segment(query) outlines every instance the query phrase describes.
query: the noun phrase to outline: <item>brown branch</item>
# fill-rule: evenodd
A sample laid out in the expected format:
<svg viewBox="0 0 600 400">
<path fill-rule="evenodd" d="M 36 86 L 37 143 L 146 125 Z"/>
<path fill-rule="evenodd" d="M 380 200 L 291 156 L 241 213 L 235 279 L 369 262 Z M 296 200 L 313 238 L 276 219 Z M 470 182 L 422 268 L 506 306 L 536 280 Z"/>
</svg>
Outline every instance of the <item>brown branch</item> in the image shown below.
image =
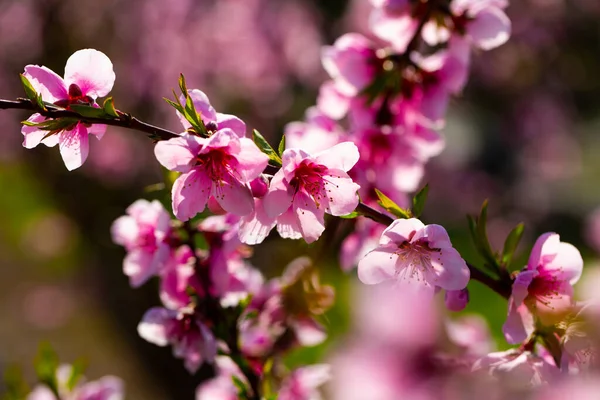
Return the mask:
<svg viewBox="0 0 600 400">
<path fill-rule="evenodd" d="M 162 140 L 166 140 L 180 136 L 172 131 L 149 124 L 138 119 L 127 113 L 118 112 L 120 117 L 96 118 L 83 116 L 76 112 L 56 107 L 47 106 L 46 110 L 40 109 L 37 105 L 26 99 L 8 100 L 0 99 L 0 109 L 19 109 L 31 111 L 38 113 L 47 118 L 55 119 L 60 118 L 74 118 L 82 122 L 92 124 L 101 124 L 121 127 L 139 131 L 146 133 L 155 139 Z"/>
</svg>

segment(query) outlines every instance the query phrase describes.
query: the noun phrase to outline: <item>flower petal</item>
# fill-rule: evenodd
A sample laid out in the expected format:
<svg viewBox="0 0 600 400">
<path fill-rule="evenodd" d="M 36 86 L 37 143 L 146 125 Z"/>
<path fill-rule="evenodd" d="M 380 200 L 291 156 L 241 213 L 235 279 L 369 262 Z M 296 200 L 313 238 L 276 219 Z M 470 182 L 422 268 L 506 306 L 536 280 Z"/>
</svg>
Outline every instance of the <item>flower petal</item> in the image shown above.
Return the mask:
<svg viewBox="0 0 600 400">
<path fill-rule="evenodd" d="M 285 180 L 283 169 L 280 169 L 273 177 L 270 183 L 269 191 L 264 198 L 264 206 L 267 216 L 275 218 L 289 209 L 293 200 L 293 190 Z"/>
<path fill-rule="evenodd" d="M 37 92 L 41 94 L 43 100 L 51 103 L 68 98 L 67 86 L 61 77 L 45 66 L 26 65 L 24 74 Z"/>
<path fill-rule="evenodd" d="M 174 213 L 177 218 L 182 221 L 186 221 L 193 217 L 198 213 L 204 210 L 210 194 L 213 183 L 204 171 L 198 168 L 193 168 L 192 170 L 181 175 L 174 183 L 172 190 L 172 204 Z"/>
<path fill-rule="evenodd" d="M 67 169 L 71 171 L 80 167 L 86 161 L 89 151 L 89 137 L 87 129 L 82 123 L 78 123 L 74 128 L 68 131 L 64 131 L 59 134 L 59 144 L 60 152 Z"/>
<path fill-rule="evenodd" d="M 240 151 L 236 156 L 238 163 L 238 167 L 244 183 L 248 183 L 259 176 L 267 166 L 269 159 L 267 155 L 261 152 L 253 141 L 247 138 L 240 138 Z"/>
<path fill-rule="evenodd" d="M 438 252 L 431 252 L 431 264 L 433 268 L 433 273 L 435 276 L 433 284 L 447 290 L 460 290 L 466 287 L 470 278 L 470 272 L 465 262 L 460 255 L 455 249 L 450 247 L 451 248 L 443 248 Z"/>
<path fill-rule="evenodd" d="M 398 245 L 406 241 L 410 241 L 411 238 L 417 234 L 421 235 L 421 232 L 425 226 L 421 221 L 415 218 L 411 218 L 409 219 L 398 219 L 385 229 L 381 236 L 379 244 L 381 245 L 394 244 Z"/>
<path fill-rule="evenodd" d="M 213 184 L 212 194 L 224 210 L 239 216 L 243 216 L 251 214 L 254 210 L 254 202 L 250 188 L 231 176 L 227 176 L 222 180 Z"/>
<path fill-rule="evenodd" d="M 290 201 L 290 205 L 287 211 L 278 216 L 276 221 L 277 223 L 277 230 L 279 234 L 282 238 L 294 239 L 298 239 L 302 238 L 302 233 L 299 222 L 295 214 Z"/>
<path fill-rule="evenodd" d="M 359 184 L 354 183 L 350 177 L 344 172 L 340 170 L 329 170 L 328 175 L 324 177 L 325 186 L 322 195 L 325 200 L 324 202 L 328 205 L 328 213 L 335 216 L 342 216 L 352 213 L 358 205 L 359 201 L 357 192 L 360 188 Z"/>
<path fill-rule="evenodd" d="M 137 329 L 140 336 L 141 337 L 149 342 L 159 346 L 166 346 L 169 342 L 167 326 L 168 321 L 175 318 L 176 312 L 159 307 L 155 307 L 147 311 L 144 315 L 141 322 L 138 325 Z"/>
<path fill-rule="evenodd" d="M 42 143 L 49 147 L 52 147 L 58 144 L 59 136 L 60 135 L 56 134 L 46 137 L 50 131 L 38 129 L 40 128 L 24 125 L 22 126 L 21 132 L 24 136 L 23 147 L 30 149 L 35 147 L 39 144 Z M 47 119 L 39 114 L 34 114 L 26 121 L 37 123 Z"/>
<path fill-rule="evenodd" d="M 347 173 L 358 161 L 360 156 L 357 146 L 351 142 L 342 142 L 326 150 L 316 154 L 314 157 L 317 162 L 331 169 L 339 169 Z"/>
<path fill-rule="evenodd" d="M 516 305 L 511 299 L 509 302 L 509 310 L 507 318 L 503 326 L 503 333 L 508 343 L 513 344 L 518 344 L 524 342 L 534 329 L 534 325 L 533 316 L 524 304 Z"/>
<path fill-rule="evenodd" d="M 227 114 L 217 113 L 216 116 L 216 122 L 219 129 L 229 128 L 234 132 L 240 137 L 242 138 L 246 136 L 246 125 L 241 119 L 236 116 Z"/>
<path fill-rule="evenodd" d="M 140 287 L 142 285 L 152 276 L 156 274 L 156 272 L 153 254 L 140 249 L 134 249 L 125 256 L 123 263 L 123 271 L 125 275 L 129 277 L 130 285 L 134 288 Z"/>
<path fill-rule="evenodd" d="M 262 243 L 276 224 L 276 217 L 269 217 L 266 213 L 264 208 L 263 199 L 256 198 L 254 212 L 242 218 L 240 222 L 238 233 L 240 241 L 246 244 L 253 245 Z"/>
<path fill-rule="evenodd" d="M 378 247 L 370 252 L 362 259 L 358 262 L 358 277 L 364 284 L 378 284 L 390 279 L 394 279 L 396 270 L 396 263 L 398 256 L 395 252 L 397 248 L 393 246 L 391 247 Z"/>
<path fill-rule="evenodd" d="M 317 240 L 325 229 L 324 220 L 324 209 L 317 207 L 313 199 L 302 191 L 297 192 L 293 202 L 294 211 L 298 219 L 303 238 L 304 238 L 307 243 L 311 243 Z"/>
<path fill-rule="evenodd" d="M 102 139 L 102 138 L 106 132 L 107 128 L 107 125 L 101 124 L 92 124 L 88 129 L 88 134 L 90 134 L 95 135 L 98 140 Z"/>
<path fill-rule="evenodd" d="M 511 21 L 502 10 L 494 7 L 490 7 L 481 10 L 467 26 L 467 33 L 473 39 L 477 46 L 484 50 L 491 50 L 503 44 L 509 39 L 511 31 Z"/>
<path fill-rule="evenodd" d="M 198 89 L 188 89 L 188 93 L 190 96 L 196 110 L 200 115 L 202 120 L 205 124 L 211 122 L 217 122 L 217 114 L 215 110 L 210 103 L 207 95 L 202 91 Z M 175 111 L 181 123 L 186 130 L 192 126 L 185 118 L 182 114 L 177 111 Z M 179 98 L 181 104 L 185 105 L 185 98 L 182 93 Z"/>
<path fill-rule="evenodd" d="M 193 164 L 194 163 L 195 155 L 199 152 L 201 145 L 199 141 L 186 135 L 181 137 L 173 138 L 166 141 L 159 141 L 156 145 L 154 150 L 155 156 L 161 165 L 170 170 L 181 172 L 188 172 Z"/>
<path fill-rule="evenodd" d="M 65 68 L 65 83 L 67 87 L 72 84 L 78 85 L 84 95 L 94 98 L 106 96 L 112 89 L 115 79 L 115 75 L 112 62 L 104 53 L 94 49 L 85 49 L 78 51 L 71 55 L 67 61 Z"/>
</svg>

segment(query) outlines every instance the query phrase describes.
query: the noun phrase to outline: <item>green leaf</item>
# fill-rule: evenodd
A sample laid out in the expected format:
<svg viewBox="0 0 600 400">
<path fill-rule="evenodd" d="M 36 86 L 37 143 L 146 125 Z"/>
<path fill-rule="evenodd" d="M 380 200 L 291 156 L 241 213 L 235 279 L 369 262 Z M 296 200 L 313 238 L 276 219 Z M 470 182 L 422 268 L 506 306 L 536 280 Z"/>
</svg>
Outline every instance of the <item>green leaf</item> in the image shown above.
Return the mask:
<svg viewBox="0 0 600 400">
<path fill-rule="evenodd" d="M 87 363 L 83 359 L 79 359 L 74 362 L 71 367 L 71 372 L 66 384 L 67 387 L 70 391 L 74 389 L 80 379 L 83 375 L 87 367 Z"/>
<path fill-rule="evenodd" d="M 188 122 L 192 125 L 192 127 L 197 133 L 207 137 L 209 135 L 205 125 L 200 115 L 195 108 L 193 101 L 188 91 L 184 75 L 180 73 L 179 82 L 179 86 L 182 93 L 185 97 L 185 106 L 182 106 L 182 110 L 180 111 L 184 116 Z M 177 100 L 180 105 L 179 100 L 176 95 Z"/>
<path fill-rule="evenodd" d="M 379 199 L 378 204 L 385 209 L 394 215 L 400 218 L 407 219 L 412 217 L 410 210 L 403 209 L 399 206 L 392 200 L 380 191 L 378 189 L 374 189 Z"/>
<path fill-rule="evenodd" d="M 429 188 L 428 184 L 427 184 L 413 197 L 412 202 L 413 205 L 412 210 L 413 215 L 418 219 L 422 213 L 424 209 L 428 194 Z"/>
<path fill-rule="evenodd" d="M 521 239 L 524 231 L 524 223 L 519 223 L 509 234 L 506 239 L 504 244 L 502 256 L 502 263 L 505 267 L 509 265 Z"/>
<path fill-rule="evenodd" d="M 232 375 L 232 379 L 235 387 L 236 387 L 238 396 L 241 399 L 248 398 L 247 395 L 248 395 L 247 390 L 246 384 L 237 376 L 236 375 Z"/>
<path fill-rule="evenodd" d="M 282 137 L 278 147 L 278 151 L 280 156 L 282 156 L 282 155 L 285 150 L 285 135 L 282 135 Z"/>
<path fill-rule="evenodd" d="M 37 92 L 31 84 L 27 77 L 26 77 L 22 74 L 20 74 L 20 78 L 24 88 L 27 98 L 33 102 L 37 102 L 38 94 Z"/>
<path fill-rule="evenodd" d="M 360 214 L 357 212 L 355 211 L 351 213 L 346 215 L 340 216 L 339 217 L 339 218 L 346 219 L 352 219 L 357 218 Z"/>
<path fill-rule="evenodd" d="M 13 365 L 6 368 L 4 374 L 5 392 L 2 400 L 25 400 L 30 390 L 23 376 L 21 369 L 17 365 Z"/>
<path fill-rule="evenodd" d="M 70 109 L 84 117 L 95 118 L 105 118 L 108 116 L 103 109 L 86 105 L 75 104 L 70 105 Z"/>
<path fill-rule="evenodd" d="M 58 356 L 48 343 L 45 342 L 40 344 L 39 350 L 34 363 L 36 373 L 39 381 L 47 385 L 54 393 L 58 392 L 56 377 L 56 371 L 59 365 Z"/>
<path fill-rule="evenodd" d="M 119 115 L 116 110 L 114 105 L 114 101 L 112 97 L 108 97 L 104 102 L 102 108 L 105 114 L 106 114 L 113 117 L 119 117 Z"/>
<path fill-rule="evenodd" d="M 184 110 L 180 103 L 178 101 L 177 103 L 167 98 L 163 98 L 167 103 L 173 107 L 182 114 L 184 114 Z M 176 94 L 175 97 L 177 98 Z"/>
<path fill-rule="evenodd" d="M 272 164 L 278 167 L 282 167 L 282 161 L 280 157 L 260 133 L 260 132 L 255 129 L 253 132 L 253 141 L 262 152 L 268 156 Z"/>
</svg>

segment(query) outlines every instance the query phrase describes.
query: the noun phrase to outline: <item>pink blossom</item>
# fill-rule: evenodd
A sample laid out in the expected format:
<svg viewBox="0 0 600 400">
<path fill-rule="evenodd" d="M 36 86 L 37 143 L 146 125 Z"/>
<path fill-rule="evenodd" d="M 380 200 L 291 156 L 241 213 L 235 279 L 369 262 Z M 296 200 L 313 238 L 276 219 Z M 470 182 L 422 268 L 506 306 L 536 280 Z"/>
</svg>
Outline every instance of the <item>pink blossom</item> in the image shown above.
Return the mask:
<svg viewBox="0 0 600 400">
<path fill-rule="evenodd" d="M 56 372 L 56 378 L 60 399 L 58 399 L 54 393 L 48 386 L 42 385 L 37 385 L 31 393 L 27 396 L 27 400 L 123 400 L 125 396 L 124 393 L 124 383 L 120 378 L 112 376 L 105 376 L 95 381 L 81 382 L 82 378 L 80 378 L 76 386 L 71 390 L 67 387 L 67 383 L 72 373 L 72 366 L 68 365 L 61 365 Z"/>
<path fill-rule="evenodd" d="M 279 391 L 278 400 L 319 400 L 322 398 L 317 388 L 329 380 L 331 375 L 330 366 L 326 364 L 319 364 L 295 369 L 290 375 L 286 377 L 282 383 Z"/>
<path fill-rule="evenodd" d="M 209 131 L 215 131 L 227 128 L 231 129 L 235 133 L 240 137 L 245 137 L 246 133 L 246 126 L 244 122 L 236 116 L 227 114 L 219 113 L 213 108 L 206 94 L 200 90 L 196 89 L 190 89 L 188 92 L 196 109 L 199 113 L 204 123 Z M 191 128 L 191 124 L 186 120 L 184 116 L 177 112 L 177 116 L 185 129 Z M 181 96 L 180 100 L 181 104 L 185 103 L 185 97 Z"/>
<path fill-rule="evenodd" d="M 469 40 L 476 46 L 484 50 L 491 50 L 503 44 L 509 39 L 511 31 L 511 22 L 503 11 L 508 5 L 508 0 L 454 0 L 451 4 L 451 10 L 454 15 L 453 19 L 458 30 L 463 31 L 465 36 Z"/>
<path fill-rule="evenodd" d="M 342 93 L 349 96 L 355 96 L 364 88 L 369 85 L 376 75 L 378 61 L 375 55 L 375 50 L 371 42 L 366 38 L 359 34 L 353 33 L 348 33 L 337 39 L 333 46 L 324 46 L 322 50 L 322 62 L 325 69 L 334 81 L 338 90 Z"/>
<path fill-rule="evenodd" d="M 556 318 L 560 318 L 570 311 L 573 304 L 573 284 L 579 280 L 583 266 L 583 260 L 578 250 L 572 244 L 561 242 L 557 233 L 545 233 L 538 238 L 533 248 L 527 265 L 515 278 L 509 303 L 508 317 L 503 327 L 504 335 L 509 343 L 516 344 L 524 341 L 533 330 L 535 316 L 543 323 L 554 324 Z"/>
<path fill-rule="evenodd" d="M 305 117 L 305 122 L 292 122 L 287 124 L 284 132 L 287 148 L 298 148 L 312 154 L 325 150 L 339 143 L 341 138 L 344 133 L 341 127 L 333 120 L 321 112 L 316 107 L 312 107 L 306 110 Z"/>
<path fill-rule="evenodd" d="M 469 292 L 467 288 L 459 290 L 449 290 L 445 292 L 445 296 L 444 298 L 446 306 L 449 310 L 454 311 L 460 311 L 465 308 L 469 301 Z"/>
<path fill-rule="evenodd" d="M 124 272 L 130 279 L 131 286 L 138 287 L 144 283 L 152 276 L 157 274 L 169 257 L 170 251 L 169 239 L 171 234 L 170 217 L 159 201 L 155 200 L 151 202 L 141 199 L 135 202 L 126 209 L 127 215 L 117 218 L 111 228 L 111 234 L 114 242 L 125 247 L 128 252 L 123 263 Z"/>
<path fill-rule="evenodd" d="M 385 228 L 384 226 L 366 218 L 359 218 L 356 222 L 353 232 L 343 241 L 340 256 L 340 263 L 341 267 L 344 271 L 348 271 L 357 266 L 358 262 L 370 251 L 377 247 L 379 240 Z"/>
<path fill-rule="evenodd" d="M 286 149 L 282 156 L 283 166 L 275 175 L 271 181 L 269 191 L 265 197 L 263 203 L 266 215 L 271 218 L 277 217 L 278 231 L 282 237 L 297 239 L 302 237 L 309 243 L 318 239 L 324 230 L 324 212 L 336 216 L 347 215 L 355 209 L 359 202 L 357 191 L 360 187 L 354 183 L 347 173 L 356 163 L 359 158 L 358 150 L 355 145 L 349 142 L 343 142 L 313 156 L 300 149 Z"/>
<path fill-rule="evenodd" d="M 358 277 L 365 284 L 376 284 L 391 280 L 399 283 L 412 285 L 433 292 L 436 286 L 449 290 L 460 290 L 466 287 L 470 276 L 468 267 L 457 251 L 453 248 L 445 228 L 438 225 L 424 225 L 419 219 L 396 219 L 389 227 L 384 230 L 379 242 L 379 247 L 368 253 L 358 264 Z"/>
<path fill-rule="evenodd" d="M 317 100 L 317 108 L 325 115 L 336 120 L 342 119 L 346 114 L 350 106 L 351 97 L 344 94 L 338 89 L 334 81 L 330 80 L 323 83 L 320 88 Z"/>
<path fill-rule="evenodd" d="M 216 376 L 204 382 L 199 385 L 196 391 L 196 400 L 239 400 L 241 394 L 233 381 L 234 377 L 249 386 L 246 378 L 243 374 L 238 365 L 230 358 L 226 356 L 219 356 L 215 357 Z"/>
<path fill-rule="evenodd" d="M 185 134 L 180 137 L 160 142 L 155 146 L 155 155 L 160 163 L 169 170 L 182 172 L 175 182 L 172 191 L 172 203 L 174 212 L 177 218 L 186 221 L 205 209 L 209 196 L 214 196 L 221 207 L 226 211 L 241 216 L 249 214 L 254 210 L 254 202 L 248 184 L 262 173 L 268 162 L 268 157 L 260 151 L 250 139 L 239 137 L 231 128 L 225 128 L 218 131 L 208 138 Z"/>
<path fill-rule="evenodd" d="M 495 349 L 495 344 L 490 332 L 488 325 L 485 319 L 478 315 L 468 315 L 452 320 L 448 319 L 445 324 L 448 337 L 452 342 L 462 348 L 465 354 L 479 356 L 483 356 Z"/>
<path fill-rule="evenodd" d="M 560 376 L 559 370 L 553 365 L 529 351 L 522 352 L 512 349 L 507 351 L 492 353 L 476 361 L 473 367 L 473 371 L 483 370 L 489 374 L 516 388 L 533 387 L 552 382 Z"/>
<path fill-rule="evenodd" d="M 421 14 L 426 8 L 418 6 L 414 13 L 411 2 L 407 0 L 371 0 L 372 5 L 375 7 L 371 12 L 369 19 L 369 26 L 371 30 L 377 37 L 390 43 L 396 52 L 402 53 L 406 51 L 408 44 L 414 36 L 417 30 L 419 24 L 419 20 L 422 16 Z"/>
<path fill-rule="evenodd" d="M 76 52 L 67 59 L 64 79 L 45 66 L 27 65 L 24 74 L 37 92 L 41 94 L 43 100 L 68 109 L 73 104 L 93 106 L 97 106 L 95 100 L 108 94 L 112 88 L 115 80 L 115 75 L 111 61 L 104 53 L 93 49 L 84 49 Z M 32 148 L 41 143 L 51 147 L 59 143 L 60 153 L 68 170 L 73 170 L 80 167 L 85 161 L 88 155 L 89 148 L 88 135 L 93 134 L 99 139 L 103 136 L 106 130 L 106 125 L 91 125 L 80 122 L 48 137 L 49 132 L 32 126 L 23 126 L 22 131 L 24 138 L 23 147 Z M 41 122 L 46 119 L 39 114 L 34 114 L 27 121 L 32 122 Z"/>
<path fill-rule="evenodd" d="M 192 311 L 184 309 L 178 311 L 155 307 L 147 311 L 138 326 L 138 334 L 144 339 L 158 346 L 172 345 L 174 357 L 184 359 L 186 369 L 191 373 L 195 373 L 204 362 L 212 362 L 216 354 L 216 342 L 212 333 L 198 318 Z"/>
<path fill-rule="evenodd" d="M 161 276 L 160 291 L 160 297 L 162 302 L 167 308 L 175 310 L 189 305 L 191 300 L 188 292 L 188 288 L 192 288 L 198 295 L 204 295 L 202 289 L 195 272 L 195 268 L 196 258 L 193 251 L 187 246 L 181 246 L 172 255 L 165 264 L 160 275 Z"/>
</svg>

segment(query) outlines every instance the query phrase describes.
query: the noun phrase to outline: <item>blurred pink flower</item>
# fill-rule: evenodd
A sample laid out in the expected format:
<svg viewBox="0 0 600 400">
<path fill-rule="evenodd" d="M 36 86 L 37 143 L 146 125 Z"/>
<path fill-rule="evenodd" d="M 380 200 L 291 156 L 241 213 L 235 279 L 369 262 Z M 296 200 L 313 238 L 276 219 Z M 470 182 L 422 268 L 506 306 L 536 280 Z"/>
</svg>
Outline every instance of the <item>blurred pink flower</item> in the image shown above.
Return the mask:
<svg viewBox="0 0 600 400">
<path fill-rule="evenodd" d="M 111 232 L 114 242 L 125 247 L 127 254 L 123 262 L 124 273 L 129 277 L 131 286 L 138 287 L 144 283 L 152 276 L 156 275 L 164 265 L 170 254 L 170 246 L 168 242 L 171 235 L 170 216 L 157 199 L 151 202 L 140 198 L 126 209 L 127 215 L 120 217 L 112 223 Z"/>
<path fill-rule="evenodd" d="M 226 356 L 217 356 L 215 359 L 216 377 L 205 381 L 198 386 L 196 390 L 196 400 L 238 400 L 240 397 L 239 389 L 234 382 L 233 377 L 248 386 L 247 380 L 237 364 L 230 358 Z"/>
<path fill-rule="evenodd" d="M 319 364 L 299 368 L 291 372 L 282 382 L 277 399 L 280 400 L 318 400 L 323 399 L 317 389 L 331 378 L 330 365 L 324 364 Z"/>
<path fill-rule="evenodd" d="M 113 87 L 115 79 L 112 62 L 104 53 L 93 49 L 84 49 L 76 52 L 67 60 L 64 79 L 46 67 L 33 65 L 26 65 L 24 74 L 37 92 L 41 94 L 43 100 L 68 109 L 73 104 L 96 106 L 96 99 L 107 95 Z M 61 155 L 68 170 L 73 170 L 80 167 L 86 160 L 89 151 L 88 134 L 94 134 L 100 139 L 106 131 L 106 125 L 90 125 L 80 122 L 53 134 L 49 135 L 49 131 L 40 129 L 34 126 L 23 126 L 21 133 L 25 136 L 23 146 L 27 148 L 36 147 L 40 142 L 48 146 L 59 144 Z M 34 114 L 27 121 L 39 124 L 46 119 L 39 114 Z"/>
<path fill-rule="evenodd" d="M 311 107 L 306 110 L 305 117 L 305 122 L 292 122 L 287 124 L 284 131 L 286 148 L 295 148 L 303 150 L 311 154 L 323 151 L 337 144 L 341 141 L 344 132 L 337 122 L 325 115 L 315 107 Z"/>
<path fill-rule="evenodd" d="M 545 233 L 538 238 L 533 248 L 527 265 L 516 277 L 513 284 L 512 294 L 509 300 L 509 306 L 508 316 L 503 328 L 504 334 L 509 343 L 513 344 L 522 343 L 533 330 L 534 317 L 540 318 L 542 323 L 549 324 L 556 323 L 555 318 L 560 318 L 570 311 L 573 304 L 573 285 L 578 281 L 582 273 L 583 261 L 579 252 L 572 244 L 561 242 L 557 233 Z"/>
</svg>

